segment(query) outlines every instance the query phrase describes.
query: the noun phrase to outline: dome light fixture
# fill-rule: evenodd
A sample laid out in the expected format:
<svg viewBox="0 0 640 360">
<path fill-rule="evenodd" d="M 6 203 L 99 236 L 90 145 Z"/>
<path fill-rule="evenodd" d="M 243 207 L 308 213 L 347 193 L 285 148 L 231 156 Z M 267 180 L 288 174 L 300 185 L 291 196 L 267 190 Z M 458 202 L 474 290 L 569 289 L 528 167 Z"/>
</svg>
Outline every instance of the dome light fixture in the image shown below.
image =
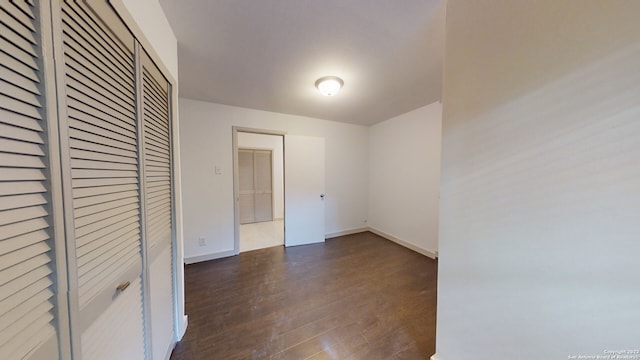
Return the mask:
<svg viewBox="0 0 640 360">
<path fill-rule="evenodd" d="M 315 86 L 322 95 L 327 96 L 332 96 L 336 94 L 341 88 L 344 84 L 344 82 L 341 78 L 334 76 L 326 76 L 319 79 L 315 82 Z"/>
</svg>

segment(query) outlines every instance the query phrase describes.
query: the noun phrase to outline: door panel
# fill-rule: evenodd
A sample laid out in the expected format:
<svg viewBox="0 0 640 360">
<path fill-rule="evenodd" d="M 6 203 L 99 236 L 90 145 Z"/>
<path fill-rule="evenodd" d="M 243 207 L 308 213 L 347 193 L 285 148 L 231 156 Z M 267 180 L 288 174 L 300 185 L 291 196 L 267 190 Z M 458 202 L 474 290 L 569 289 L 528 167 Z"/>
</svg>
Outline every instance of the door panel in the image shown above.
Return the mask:
<svg viewBox="0 0 640 360">
<path fill-rule="evenodd" d="M 118 40 L 87 5 L 66 0 L 62 7 L 64 64 L 66 89 L 66 109 L 69 138 L 73 140 L 70 144 L 71 187 L 73 191 L 73 232 L 77 257 L 79 304 L 81 310 L 103 293 L 111 293 L 113 284 L 121 281 L 120 276 L 128 267 L 140 265 L 140 248 L 138 172 L 136 144 L 136 116 L 133 71 L 133 35 Z M 133 225 L 131 230 L 122 235 L 120 231 Z M 133 206 L 129 207 L 120 206 L 124 202 Z M 95 126 L 101 123 L 104 127 Z"/>
<path fill-rule="evenodd" d="M 246 224 L 255 222 L 254 211 L 254 202 L 255 198 L 253 194 L 239 194 L 240 218 L 240 224 Z"/>
<path fill-rule="evenodd" d="M 149 280 L 150 284 L 150 299 L 152 335 L 152 349 L 153 359 L 164 360 L 173 343 L 174 338 L 173 298 L 172 247 L 165 247 L 163 251 L 159 254 L 151 264 L 149 270 L 150 276 Z"/>
<path fill-rule="evenodd" d="M 54 122 L 55 109 L 47 109 L 47 100 L 56 96 L 47 92 L 51 83 L 43 63 L 46 36 L 38 31 L 46 14 L 41 14 L 44 8 L 40 2 L 30 3 L 23 1 L 14 2 L 2 1 L 0 5 L 0 96 L 0 357 L 4 359 L 45 359 L 58 354 L 58 324 L 66 320 L 58 317 L 59 309 L 66 305 L 55 302 L 57 293 L 67 290 L 62 286 L 66 274 L 57 272 L 56 253 L 64 253 L 64 249 L 55 246 L 62 243 L 54 238 L 54 233 L 60 233 L 54 221 L 52 198 L 52 171 L 58 171 L 49 166 L 50 158 L 55 158 L 55 149 L 49 147 L 49 128 Z"/>
<path fill-rule="evenodd" d="M 272 211 L 272 196 L 269 192 L 264 194 L 255 194 L 255 217 L 254 222 L 260 222 L 271 221 L 273 220 Z"/>
<path fill-rule="evenodd" d="M 61 142 L 62 155 L 63 176 L 66 211 L 66 222 L 70 256 L 70 289 L 72 305 L 72 342 L 74 353 L 82 353 L 84 359 L 101 359 L 116 358 L 143 359 L 145 352 L 141 283 L 142 271 L 142 233 L 141 228 L 139 148 L 139 120 L 137 116 L 134 47 L 134 37 L 106 2 L 80 2 L 65 0 L 59 10 L 62 31 L 59 81 L 64 92 L 61 98 L 61 138 L 70 140 Z"/>
<path fill-rule="evenodd" d="M 173 231 L 172 170 L 171 122 L 169 95 L 171 90 L 167 81 L 145 51 L 141 51 L 142 83 L 142 107 L 144 183 L 145 225 L 145 234 L 147 249 L 146 255 L 149 268 L 147 275 L 148 293 L 145 304 L 146 314 L 151 320 L 146 322 L 148 338 L 151 342 L 147 349 L 152 351 L 146 354 L 149 359 L 165 359 L 173 344 L 174 334 L 173 311 L 174 307 L 173 296 Z"/>
<path fill-rule="evenodd" d="M 143 315 L 141 307 L 142 299 L 141 279 L 137 278 L 129 285 L 128 289 L 115 299 L 105 311 L 97 317 L 95 321 L 83 332 L 81 340 L 82 344 L 82 358 L 93 360 L 129 359 L 145 359 L 144 340 L 139 329 L 143 321 Z M 111 328 L 116 331 L 104 331 Z"/>
<path fill-rule="evenodd" d="M 323 197 L 325 189 L 325 138 L 303 136 L 285 135 L 285 246 L 292 246 L 324 242 L 325 236 L 324 202 Z"/>
<path fill-rule="evenodd" d="M 254 174 L 253 151 L 240 149 L 238 152 L 239 178 L 239 190 L 240 224 L 251 223 L 255 221 L 254 206 L 255 208 L 254 197 Z"/>
<path fill-rule="evenodd" d="M 239 177 L 239 202 L 240 224 L 269 221 L 273 221 L 272 168 L 272 150 L 238 149 L 238 155 Z"/>
<path fill-rule="evenodd" d="M 255 190 L 255 204 L 254 208 L 255 216 L 255 222 L 269 221 L 273 221 L 272 185 L 272 152 L 270 151 L 254 150 L 254 168 Z"/>
</svg>

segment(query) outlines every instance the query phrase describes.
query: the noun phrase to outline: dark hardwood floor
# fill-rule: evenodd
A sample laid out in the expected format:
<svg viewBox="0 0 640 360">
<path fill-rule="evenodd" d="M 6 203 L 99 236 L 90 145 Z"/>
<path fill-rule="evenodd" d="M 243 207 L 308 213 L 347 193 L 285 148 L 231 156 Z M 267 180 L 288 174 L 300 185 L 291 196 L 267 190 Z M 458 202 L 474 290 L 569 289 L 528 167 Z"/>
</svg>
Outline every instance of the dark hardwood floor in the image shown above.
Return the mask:
<svg viewBox="0 0 640 360">
<path fill-rule="evenodd" d="M 435 351 L 436 297 L 437 262 L 368 232 L 331 239 L 325 243 L 288 248 L 276 247 L 243 253 L 238 256 L 185 266 L 186 310 L 189 317 L 188 329 L 183 339 L 174 349 L 171 359 L 344 359 L 428 359 Z"/>
</svg>

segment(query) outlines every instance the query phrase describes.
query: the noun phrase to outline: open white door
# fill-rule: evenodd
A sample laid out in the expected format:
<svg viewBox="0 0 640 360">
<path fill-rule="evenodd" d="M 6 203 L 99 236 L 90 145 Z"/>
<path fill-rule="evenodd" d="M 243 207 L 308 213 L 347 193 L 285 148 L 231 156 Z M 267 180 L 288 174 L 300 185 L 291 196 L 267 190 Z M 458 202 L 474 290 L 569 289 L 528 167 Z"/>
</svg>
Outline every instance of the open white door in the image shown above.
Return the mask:
<svg viewBox="0 0 640 360">
<path fill-rule="evenodd" d="M 285 160 L 284 168 L 285 174 L 285 246 L 292 246 L 324 242 L 325 236 L 324 198 L 325 174 L 325 138 L 303 136 L 285 135 L 285 144 L 284 148 Z"/>
</svg>

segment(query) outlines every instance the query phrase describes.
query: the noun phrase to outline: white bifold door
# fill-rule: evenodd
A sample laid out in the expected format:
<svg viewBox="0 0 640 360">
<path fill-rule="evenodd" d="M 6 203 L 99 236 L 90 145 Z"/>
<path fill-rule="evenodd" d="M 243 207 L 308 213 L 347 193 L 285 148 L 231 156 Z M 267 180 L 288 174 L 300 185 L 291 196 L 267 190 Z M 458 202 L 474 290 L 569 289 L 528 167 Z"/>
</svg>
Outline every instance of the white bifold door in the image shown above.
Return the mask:
<svg viewBox="0 0 640 360">
<path fill-rule="evenodd" d="M 82 345 L 74 348 L 76 358 L 81 355 L 83 359 L 144 358 L 145 354 L 142 271 L 143 267 L 142 247 L 139 133 L 136 104 L 135 39 L 112 11 L 93 8 L 84 2 L 65 1 L 60 10 L 62 30 L 63 67 L 59 69 L 59 83 L 65 87 L 58 90 L 60 99 L 62 164 L 67 216 L 66 222 L 70 268 L 70 291 L 77 294 L 77 303 L 72 311 L 72 334 Z"/>
<path fill-rule="evenodd" d="M 140 75 L 142 106 L 143 147 L 144 181 L 144 223 L 148 272 L 146 304 L 148 320 L 146 326 L 150 331 L 150 339 L 153 359 L 166 359 L 174 338 L 174 291 L 173 282 L 174 254 L 173 249 L 174 207 L 172 197 L 172 189 L 173 183 L 170 108 L 169 96 L 170 92 L 169 84 L 148 55 L 143 51 L 139 64 L 141 68 Z"/>
<path fill-rule="evenodd" d="M 238 149 L 238 156 L 239 178 L 239 202 L 240 224 L 245 224 L 258 222 L 273 221 L 273 184 L 272 161 L 272 150 Z"/>
<path fill-rule="evenodd" d="M 107 1 L 49 1 L 1 0 L 0 6 L 0 359 L 166 359 L 174 343 L 174 222 L 170 85 Z"/>
<path fill-rule="evenodd" d="M 47 21 L 48 9 L 41 9 L 39 5 L 26 1 L 11 2 L 2 0 L 0 6 L 0 359 L 55 359 L 60 351 L 58 338 L 66 332 L 56 324 L 66 321 L 66 295 L 63 228 L 57 220 L 61 192 L 52 190 L 59 185 L 59 170 L 51 161 L 57 153 L 51 143 L 50 119 L 55 119 L 55 109 L 46 105 L 56 102 L 49 92 L 55 83 L 49 79 L 52 61 L 46 61 L 44 54 L 51 50 L 50 38 L 38 31 Z M 56 244 L 63 248 L 59 254 Z"/>
<path fill-rule="evenodd" d="M 325 242 L 325 218 L 324 214 L 325 208 L 324 204 L 325 194 L 325 138 L 304 136 L 285 135 L 284 147 L 285 163 L 285 246 L 291 246 Z"/>
</svg>

